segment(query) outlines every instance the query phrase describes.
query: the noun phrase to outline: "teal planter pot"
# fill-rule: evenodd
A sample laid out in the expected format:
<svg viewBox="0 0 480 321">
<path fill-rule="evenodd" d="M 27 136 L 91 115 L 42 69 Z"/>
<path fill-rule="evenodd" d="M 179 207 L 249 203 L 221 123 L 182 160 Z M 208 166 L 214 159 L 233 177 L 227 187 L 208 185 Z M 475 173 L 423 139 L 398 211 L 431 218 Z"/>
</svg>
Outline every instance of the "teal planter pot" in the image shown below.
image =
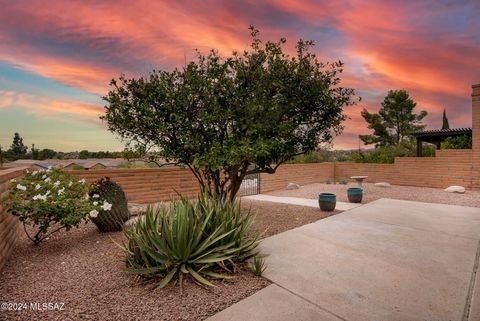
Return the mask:
<svg viewBox="0 0 480 321">
<path fill-rule="evenodd" d="M 355 188 L 348 188 L 347 193 L 348 198 L 349 202 L 354 203 L 361 203 L 363 196 L 363 189 L 358 187 L 353 187 Z"/>
<path fill-rule="evenodd" d="M 336 195 L 332 193 L 320 193 L 319 196 L 319 206 L 322 212 L 323 211 L 329 212 L 334 210 L 336 206 Z"/>
</svg>

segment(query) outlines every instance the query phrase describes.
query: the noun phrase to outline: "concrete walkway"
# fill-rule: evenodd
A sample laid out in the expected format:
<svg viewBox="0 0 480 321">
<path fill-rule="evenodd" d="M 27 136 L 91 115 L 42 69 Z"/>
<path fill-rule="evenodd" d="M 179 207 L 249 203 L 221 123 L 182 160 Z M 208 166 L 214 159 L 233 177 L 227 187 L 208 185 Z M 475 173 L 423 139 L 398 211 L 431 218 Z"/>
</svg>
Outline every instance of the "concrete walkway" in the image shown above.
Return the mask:
<svg viewBox="0 0 480 321">
<path fill-rule="evenodd" d="M 266 255 L 267 269 L 264 274 L 273 284 L 210 318 L 209 321 L 230 320 L 236 321 L 245 320 L 366 320 L 370 321 L 403 320 L 480 320 L 480 273 L 476 273 L 478 269 L 480 229 L 480 208 L 474 208 L 386 199 L 382 199 L 351 210 L 265 239 L 260 246 Z"/>
<path fill-rule="evenodd" d="M 256 194 L 258 195 L 245 196 L 241 198 L 262 201 L 266 201 L 271 202 L 288 204 L 319 208 L 318 200 L 312 199 L 292 197 L 281 197 L 262 194 Z M 336 202 L 336 210 L 347 211 L 345 210 L 350 210 L 357 207 L 362 206 L 362 204 L 341 202 Z"/>
</svg>

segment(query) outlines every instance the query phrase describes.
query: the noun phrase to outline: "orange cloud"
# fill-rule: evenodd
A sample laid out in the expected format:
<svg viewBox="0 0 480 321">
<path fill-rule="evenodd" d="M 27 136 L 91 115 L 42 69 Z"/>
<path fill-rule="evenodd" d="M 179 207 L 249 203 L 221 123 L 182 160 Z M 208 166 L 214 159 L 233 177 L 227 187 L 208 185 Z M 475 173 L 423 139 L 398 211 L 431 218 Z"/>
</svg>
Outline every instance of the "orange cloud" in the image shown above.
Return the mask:
<svg viewBox="0 0 480 321">
<path fill-rule="evenodd" d="M 42 97 L 24 93 L 19 93 L 12 91 L 0 91 L 0 108 L 21 108 L 30 113 L 41 116 L 49 116 L 61 114 L 68 115 L 73 115 L 92 120 L 97 123 L 99 123 L 98 117 L 103 113 L 103 109 L 101 106 L 73 101 L 61 100 L 57 100 L 46 97 Z"/>
</svg>

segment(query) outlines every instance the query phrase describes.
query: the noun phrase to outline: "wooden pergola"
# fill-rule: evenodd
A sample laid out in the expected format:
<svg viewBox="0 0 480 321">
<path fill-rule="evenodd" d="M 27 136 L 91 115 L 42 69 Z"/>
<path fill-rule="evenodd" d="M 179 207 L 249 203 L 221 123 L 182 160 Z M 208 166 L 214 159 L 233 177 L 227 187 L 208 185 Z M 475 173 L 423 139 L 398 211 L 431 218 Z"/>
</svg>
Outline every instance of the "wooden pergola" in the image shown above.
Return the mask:
<svg viewBox="0 0 480 321">
<path fill-rule="evenodd" d="M 411 134 L 416 138 L 416 153 L 417 157 L 423 157 L 422 148 L 422 142 L 427 142 L 435 145 L 437 149 L 440 149 L 441 142 L 450 137 L 463 136 L 467 135 L 468 136 L 472 135 L 472 128 L 455 128 L 451 129 L 442 129 L 423 131 L 418 131 Z"/>
</svg>

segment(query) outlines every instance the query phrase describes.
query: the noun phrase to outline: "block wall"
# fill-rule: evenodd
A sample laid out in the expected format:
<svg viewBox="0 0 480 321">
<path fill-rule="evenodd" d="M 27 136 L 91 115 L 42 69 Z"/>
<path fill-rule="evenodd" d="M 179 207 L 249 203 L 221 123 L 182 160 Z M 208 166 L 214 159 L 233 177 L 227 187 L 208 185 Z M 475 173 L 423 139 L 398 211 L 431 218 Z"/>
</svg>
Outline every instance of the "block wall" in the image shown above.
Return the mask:
<svg viewBox="0 0 480 321">
<path fill-rule="evenodd" d="M 89 183 L 103 177 L 108 177 L 119 184 L 125 192 L 129 202 L 138 203 L 152 203 L 162 201 L 167 201 L 177 196 L 177 192 L 188 197 L 195 197 L 200 190 L 196 179 L 188 169 L 172 168 L 163 168 L 159 169 L 133 169 L 93 170 L 89 171 L 83 170 L 67 171 L 81 178 L 85 178 Z"/>
<path fill-rule="evenodd" d="M 480 84 L 472 86 L 472 147 L 473 155 L 472 159 L 473 163 L 472 176 L 472 188 L 476 189 L 480 189 Z"/>
<path fill-rule="evenodd" d="M 334 163 L 312 163 L 310 164 L 284 164 L 278 168 L 275 174 L 266 174 L 262 173 L 260 177 L 260 183 L 261 181 L 260 189 L 261 193 L 285 188 L 288 183 L 292 182 L 301 185 L 322 182 L 329 180 L 334 180 L 335 171 L 334 170 Z"/>
<path fill-rule="evenodd" d="M 20 229 L 21 224 L 19 223 L 18 218 L 10 214 L 6 213 L 2 204 L 0 204 L 0 271 L 5 264 L 7 259 L 11 252 L 13 248 Z M 25 169 L 13 168 L 15 169 L 4 169 L 0 170 L 0 199 L 4 197 L 10 183 L 10 180 L 22 175 Z"/>
</svg>

